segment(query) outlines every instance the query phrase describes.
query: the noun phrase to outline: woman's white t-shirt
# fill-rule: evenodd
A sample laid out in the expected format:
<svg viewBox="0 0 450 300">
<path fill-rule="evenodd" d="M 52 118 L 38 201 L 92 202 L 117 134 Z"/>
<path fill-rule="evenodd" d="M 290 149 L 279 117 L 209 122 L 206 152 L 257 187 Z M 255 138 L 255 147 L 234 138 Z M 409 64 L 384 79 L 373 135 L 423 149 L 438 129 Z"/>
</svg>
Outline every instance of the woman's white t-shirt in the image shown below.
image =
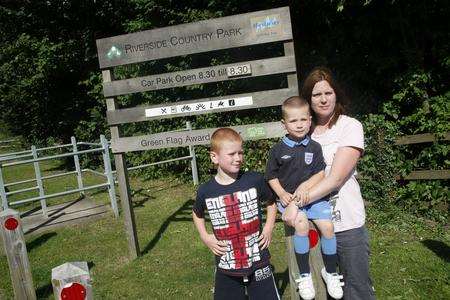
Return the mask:
<svg viewBox="0 0 450 300">
<path fill-rule="evenodd" d="M 350 177 L 346 181 L 339 191 L 331 196 L 330 203 L 333 209 L 332 218 L 334 226 L 335 232 L 339 232 L 360 227 L 365 224 L 365 212 L 363 200 L 361 194 L 359 185 L 355 177 L 357 173 L 355 168 L 351 173 Z M 355 119 L 341 114 L 335 125 L 321 134 L 312 134 L 312 138 L 319 143 L 322 147 L 326 167 L 325 172 L 327 177 L 330 172 L 334 157 L 339 147 L 353 147 L 364 150 L 364 137 L 362 124 Z"/>
</svg>

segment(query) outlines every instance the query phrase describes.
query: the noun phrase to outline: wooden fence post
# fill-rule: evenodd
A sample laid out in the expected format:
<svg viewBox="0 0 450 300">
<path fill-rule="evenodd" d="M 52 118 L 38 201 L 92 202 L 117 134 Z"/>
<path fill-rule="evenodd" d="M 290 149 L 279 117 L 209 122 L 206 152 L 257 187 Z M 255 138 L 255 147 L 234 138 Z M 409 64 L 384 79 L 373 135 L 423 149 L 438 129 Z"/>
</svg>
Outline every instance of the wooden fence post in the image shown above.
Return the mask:
<svg viewBox="0 0 450 300">
<path fill-rule="evenodd" d="M 52 269 L 52 285 L 55 299 L 60 300 L 69 300 L 82 299 L 91 300 L 93 299 L 92 292 L 92 285 L 87 262 L 71 262 L 69 263 L 65 263 Z"/>
<path fill-rule="evenodd" d="M 119 189 L 120 199 L 122 207 L 128 244 L 129 252 L 129 257 L 133 260 L 139 256 L 140 252 L 138 238 L 136 228 L 135 217 L 132 202 L 132 198 L 130 186 L 128 178 L 128 171 L 125 157 L 125 153 L 115 153 L 114 158 Z M 107 83 L 112 81 L 114 76 L 113 70 L 102 70 L 103 83 Z M 107 111 L 112 111 L 116 110 L 116 98 L 106 98 Z M 110 126 L 111 140 L 119 139 L 119 126 Z"/>
<path fill-rule="evenodd" d="M 299 299 L 298 289 L 295 280 L 296 276 L 298 276 L 299 272 L 298 266 L 296 260 L 294 248 L 293 237 L 295 232 L 293 227 L 288 226 L 284 223 L 285 236 L 287 256 L 287 261 L 289 278 L 290 288 L 290 299 L 294 300 L 295 299 Z"/>
<path fill-rule="evenodd" d="M 317 228 L 315 226 L 311 221 L 310 224 L 310 235 L 317 235 L 317 242 L 315 246 L 310 248 L 310 252 L 309 259 L 311 273 L 315 289 L 316 295 L 315 300 L 326 300 L 328 296 L 327 297 L 327 293 L 326 286 L 322 278 L 321 274 L 321 270 L 324 266 L 321 250 L 320 240 Z"/>
<path fill-rule="evenodd" d="M 321 253 L 321 248 L 318 238 L 316 245 L 310 245 L 310 249 L 309 262 L 315 290 L 315 300 L 327 300 L 327 293 L 325 285 L 321 277 L 321 270 L 324 266 Z M 289 226 L 284 225 L 287 250 L 287 258 L 290 286 L 290 299 L 300 299 L 297 284 L 295 280 L 299 275 L 299 271 L 296 259 L 293 240 L 295 232 L 294 228 Z M 314 224 L 310 222 L 310 241 L 311 243 L 311 236 L 317 233 Z M 312 232 L 311 231 L 312 230 L 316 231 L 316 233 Z"/>
<path fill-rule="evenodd" d="M 9 266 L 12 283 L 14 291 L 15 299 L 21 300 L 23 299 L 32 300 L 36 298 L 30 266 L 28 258 L 25 240 L 21 224 L 21 220 L 18 212 L 10 208 L 0 212 L 0 231 L 3 241 L 5 251 Z"/>
</svg>

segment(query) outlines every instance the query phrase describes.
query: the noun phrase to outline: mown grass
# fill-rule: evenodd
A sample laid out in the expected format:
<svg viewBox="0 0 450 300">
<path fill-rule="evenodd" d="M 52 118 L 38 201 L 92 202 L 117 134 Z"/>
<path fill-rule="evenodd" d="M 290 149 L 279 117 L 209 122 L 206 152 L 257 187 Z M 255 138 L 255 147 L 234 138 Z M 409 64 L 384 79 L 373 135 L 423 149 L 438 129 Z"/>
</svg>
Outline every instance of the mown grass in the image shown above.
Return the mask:
<svg viewBox="0 0 450 300">
<path fill-rule="evenodd" d="M 213 282 L 213 256 L 199 239 L 191 220 L 191 212 L 195 191 L 194 187 L 172 178 L 156 181 L 143 181 L 132 177 L 133 205 L 136 213 L 137 229 L 142 255 L 134 261 L 128 260 L 128 251 L 122 218 L 116 219 L 110 216 L 97 221 L 59 229 L 26 237 L 29 257 L 38 299 L 53 299 L 51 284 L 51 269 L 67 261 L 85 261 L 89 262 L 95 299 L 211 299 Z M 368 225 L 371 235 L 371 269 L 378 299 L 450 299 L 449 274 L 450 236 L 446 229 L 395 210 L 384 212 L 370 206 L 368 210 Z M 284 300 L 289 298 L 283 227 L 278 221 L 270 249 L 277 283 Z M 13 295 L 6 258 L 0 255 L 0 299 L 12 299 Z M 77 185 L 73 176 L 72 181 L 56 180 L 51 188 L 63 189 L 70 184 Z M 94 193 L 98 201 L 108 201 L 106 192 Z"/>
<path fill-rule="evenodd" d="M 369 218 L 368 222 L 371 233 L 371 270 L 379 299 L 450 299 L 450 234 L 447 226 L 443 226 L 405 214 L 396 208 L 388 212 L 383 212 L 371 207 L 368 211 Z"/>
</svg>

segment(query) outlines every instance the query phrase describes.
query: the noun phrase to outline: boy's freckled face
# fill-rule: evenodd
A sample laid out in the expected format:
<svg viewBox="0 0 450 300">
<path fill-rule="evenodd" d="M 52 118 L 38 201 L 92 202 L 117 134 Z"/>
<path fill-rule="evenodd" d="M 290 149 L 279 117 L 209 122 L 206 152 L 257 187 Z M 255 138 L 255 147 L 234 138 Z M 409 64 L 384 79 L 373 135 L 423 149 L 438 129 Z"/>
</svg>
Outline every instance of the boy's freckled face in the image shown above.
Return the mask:
<svg viewBox="0 0 450 300">
<path fill-rule="evenodd" d="M 225 141 L 221 143 L 221 146 L 218 151 L 211 151 L 211 160 L 220 167 L 221 170 L 228 174 L 235 174 L 239 172 L 240 168 L 243 163 L 243 150 L 241 142 Z"/>
<path fill-rule="evenodd" d="M 284 119 L 282 119 L 282 123 L 291 138 L 299 139 L 305 137 L 308 133 L 310 129 L 311 123 L 311 117 L 308 106 L 304 106 L 299 108 L 292 108 L 286 109 L 286 114 Z"/>
</svg>

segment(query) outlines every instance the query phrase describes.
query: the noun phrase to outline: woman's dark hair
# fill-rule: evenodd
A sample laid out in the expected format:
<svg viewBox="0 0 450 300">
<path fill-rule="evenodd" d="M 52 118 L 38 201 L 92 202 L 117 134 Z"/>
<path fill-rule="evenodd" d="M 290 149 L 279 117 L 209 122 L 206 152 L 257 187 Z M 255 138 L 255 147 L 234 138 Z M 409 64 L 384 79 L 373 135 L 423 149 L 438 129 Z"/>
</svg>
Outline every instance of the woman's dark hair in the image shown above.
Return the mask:
<svg viewBox="0 0 450 300">
<path fill-rule="evenodd" d="M 336 81 L 331 71 L 325 67 L 321 66 L 313 69 L 309 74 L 304 81 L 301 92 L 301 96 L 309 102 L 311 108 L 311 103 L 312 91 L 316 83 L 324 80 L 328 82 L 333 89 L 336 96 L 336 103 L 334 112 L 333 116 L 328 125 L 331 128 L 337 121 L 340 115 L 346 112 L 345 108 L 348 102 L 347 97 L 342 89 Z M 312 111 L 313 119 L 315 123 L 316 121 L 315 111 Z"/>
</svg>

